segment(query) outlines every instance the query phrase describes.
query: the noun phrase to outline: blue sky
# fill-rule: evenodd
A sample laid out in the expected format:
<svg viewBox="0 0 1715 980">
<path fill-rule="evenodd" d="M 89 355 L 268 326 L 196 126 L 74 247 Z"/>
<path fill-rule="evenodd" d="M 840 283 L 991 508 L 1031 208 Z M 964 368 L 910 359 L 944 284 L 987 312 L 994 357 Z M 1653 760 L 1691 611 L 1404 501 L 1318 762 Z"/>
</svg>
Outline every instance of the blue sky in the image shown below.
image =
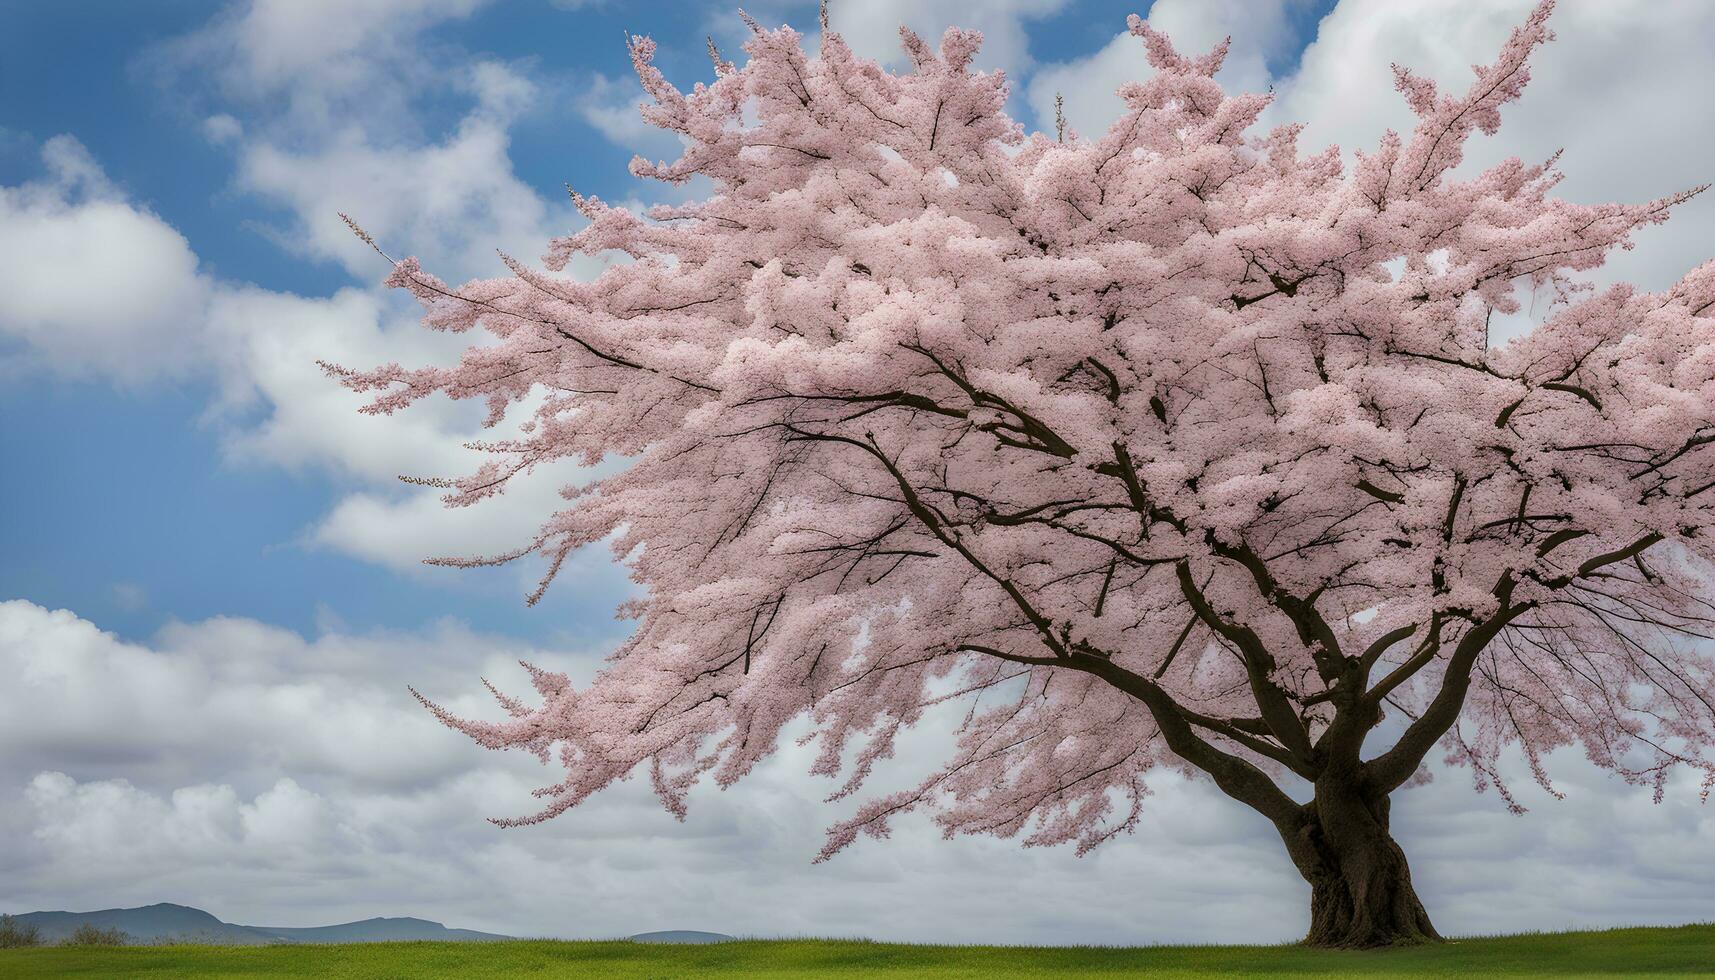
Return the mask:
<svg viewBox="0 0 1715 980">
<path fill-rule="evenodd" d="M 522 615 L 510 577 L 429 570 L 412 576 L 297 543 L 301 534 L 346 488 L 324 471 L 229 463 L 204 415 L 211 391 L 197 379 L 133 390 L 39 374 L 10 381 L 0 396 L 0 442 L 10 459 L 32 461 L 35 478 L 8 486 L 0 528 L 0 550 L 12 556 L 0 571 L 0 594 L 87 611 L 124 637 L 143 637 L 170 620 L 241 614 L 308 631 L 329 611 L 356 627 L 416 625 L 427 606 L 485 628 L 537 639 L 565 631 L 568 617 L 595 618 L 610 636 L 599 610 L 611 591 L 579 604 L 557 596 L 543 611 Z M 208 140 L 203 121 L 214 112 L 268 113 L 274 106 L 231 107 L 195 66 L 162 67 L 163 50 L 234 11 L 227 4 L 179 0 L 143 5 L 98 0 L 10 8 L 0 62 L 0 184 L 18 184 L 41 176 L 40 141 L 61 133 L 74 135 L 133 203 L 154 213 L 183 235 L 209 275 L 275 290 L 316 296 L 368 281 L 333 263 L 292 254 L 262 230 L 282 223 L 277 204 L 233 186 L 233 154 Z M 662 46 L 658 61 L 677 80 L 699 79 L 706 68 L 705 35 L 737 36 L 738 16 L 706 2 L 590 3 L 574 9 L 528 1 L 490 4 L 424 32 L 424 49 L 448 49 L 452 60 L 496 59 L 555 88 L 578 89 L 594 74 L 628 82 L 624 31 L 649 34 Z M 544 198 L 555 198 L 564 184 L 614 200 L 649 192 L 625 170 L 631 154 L 566 104 L 545 100 L 523 112 L 509 130 L 508 155 L 517 177 Z M 1068 62 L 1108 42 L 1133 7 L 1110 2 L 1080 2 L 1030 20 L 1029 55 L 1039 63 Z M 426 141 L 458 123 L 469 98 L 430 86 L 412 99 L 409 128 Z M 1307 38 L 1332 0 L 1287 5 L 1293 38 Z M 1271 49 L 1269 69 L 1289 74 L 1302 44 Z M 779 12 L 813 29 L 815 6 L 800 3 Z M 1029 125 L 1042 125 L 1017 95 L 1013 111 Z M 345 204 L 363 221 L 362 200 Z M 56 420 L 51 430 L 32 423 L 43 416 Z"/>
<path fill-rule="evenodd" d="M 146 636 L 170 618 L 198 619 L 217 614 L 254 616 L 302 630 L 315 629 L 319 611 L 330 609 L 354 625 L 412 626 L 430 609 L 498 630 L 540 637 L 563 627 L 565 608 L 521 616 L 520 589 L 482 581 L 495 575 L 426 572 L 411 576 L 296 544 L 300 532 L 335 501 L 342 483 L 327 472 L 225 462 L 216 431 L 202 419 L 210 386 L 196 381 L 122 391 L 108 384 L 37 375 L 8 383 L 0 397 L 0 436 L 9 459 L 31 461 L 38 478 L 9 485 L 0 526 L 0 594 L 101 614 L 104 627 L 128 636 Z M 307 295 L 324 295 L 361 280 L 332 263 L 293 256 L 257 229 L 281 218 L 268 201 L 231 189 L 231 155 L 204 138 L 200 113 L 220 100 L 194 77 L 163 79 L 150 62 L 162 47 L 221 16 L 225 4 L 174 1 L 147 5 L 104 2 L 26 5 L 6 13 L 12 24 L 0 46 L 1 183 L 14 184 L 40 176 L 39 141 L 63 132 L 75 135 L 130 197 L 183 234 L 207 271 L 226 279 Z M 651 31 L 684 22 L 671 3 L 623 19 L 604 9 L 570 12 L 541 2 L 494 6 L 431 31 L 430 41 L 512 61 L 546 77 L 628 72 L 621 29 Z M 511 160 L 521 178 L 546 197 L 568 182 L 602 195 L 625 196 L 636 182 L 624 169 L 630 154 L 572 113 L 545 106 L 521 119 L 512 131 Z M 414 106 L 425 135 L 456 121 L 463 99 L 434 91 Z M 121 601 L 114 587 L 141 585 L 148 602 Z M 693 34 L 680 47 L 702 44 Z M 684 59 L 670 50 L 663 62 Z"/>
<path fill-rule="evenodd" d="M 480 818 L 524 809 L 542 771 L 486 755 L 423 722 L 403 687 L 412 682 L 454 701 L 521 653 L 586 675 L 625 628 L 611 613 L 629 586 L 602 554 L 587 556 L 534 610 L 523 607 L 531 569 L 445 570 L 415 563 L 440 551 L 504 550 L 525 534 L 564 470 L 529 485 L 534 496 L 447 515 L 392 475 L 459 470 L 458 440 L 476 432 L 471 405 L 412 422 L 366 419 L 312 364 L 444 356 L 453 349 L 414 330 L 409 306 L 375 287 L 387 267 L 337 226 L 346 209 L 396 253 L 415 253 L 451 278 L 495 271 L 494 246 L 528 256 L 572 224 L 562 185 L 622 202 L 662 196 L 625 172 L 634 147 L 659 156 L 673 148 L 637 125 L 624 31 L 653 35 L 664 71 L 684 85 L 707 75 L 705 34 L 734 56 L 744 28 L 725 0 L 629 4 L 596 0 L 153 0 L 0 4 L 0 298 L 0 601 L 0 660 L 65 682 L 37 698 L 55 717 L 1 728 L 0 831 L 33 842 L 22 856 L 0 857 L 0 910 L 171 900 L 235 905 L 216 914 L 312 925 L 327 914 L 428 914 L 478 928 L 592 935 L 628 928 L 599 916 L 574 929 L 498 883 L 528 864 L 554 879 L 541 890 L 572 902 L 566 881 L 665 903 L 641 928 L 747 928 L 690 914 L 719 883 L 792 899 L 806 931 L 836 913 L 873 935 L 999 938 L 925 913 L 920 927 L 816 896 L 869 879 L 875 895 L 907 865 L 807 867 L 818 829 L 833 819 L 790 758 L 678 826 L 624 792 L 527 839 L 501 836 Z M 1059 90 L 1080 130 L 1099 129 L 1117 84 L 1147 71 L 1135 40 L 1118 36 L 1134 9 L 1199 47 L 1233 33 L 1229 85 L 1278 88 L 1280 117 L 1309 120 L 1309 139 L 1360 147 L 1405 118 L 1385 72 L 1395 58 L 1458 84 L 1524 14 L 1521 0 L 1158 0 L 1154 6 L 1090 0 L 835 0 L 834 23 L 865 53 L 888 60 L 896 21 L 936 34 L 951 19 L 984 29 L 1014 83 L 1011 112 L 1034 128 Z M 1713 179 L 1715 112 L 1689 93 L 1715 89 L 1715 20 L 1693 3 L 1662 5 L 1647 22 L 1612 4 L 1568 0 L 1532 92 L 1478 158 L 1567 149 L 1568 197 L 1640 200 Z M 1704 878 L 1683 881 L 1646 847 L 1599 882 L 1573 869 L 1582 854 L 1544 841 L 1641 828 L 1715 860 L 1715 829 L 1706 810 L 1639 811 L 1599 776 L 1573 769 L 1591 796 L 1523 831 L 1455 773 L 1423 793 L 1423 849 L 1455 854 L 1455 841 L 1498 841 L 1563 895 L 1509 898 L 1511 926 L 1672 919 L 1675 902 L 1715 899 Z M 1043 908 L 999 910 L 991 928 L 1040 939 L 1221 938 L 1230 907 L 1174 891 L 1174 854 L 1203 833 L 1170 820 L 1208 805 L 1231 838 L 1203 852 L 1283 938 L 1293 931 L 1296 880 L 1259 830 L 1192 785 L 1162 806 L 1164 826 L 1093 879 L 1120 888 L 1131 872 L 1154 876 L 1135 900 L 1180 924 L 1141 927 L 1120 915 L 1071 928 Z M 193 825 L 231 849 L 221 868 L 194 868 L 149 892 L 147 854 L 123 876 L 74 871 L 53 826 L 156 821 L 173 840 Z M 123 677 L 193 714 L 229 683 L 284 704 L 291 690 L 322 691 L 330 707 L 269 715 L 213 753 L 228 729 L 187 717 L 182 738 L 122 725 Z M 939 844 L 925 831 L 886 861 L 931 863 L 947 889 L 1029 872 L 1073 895 L 1096 873 L 1067 856 L 1019 856 L 1009 844 Z M 1715 251 L 1715 212 L 1702 200 L 1612 270 L 1656 289 Z M 277 862 L 253 858 L 259 826 L 339 865 L 324 890 L 291 891 Z M 1505 883 L 1474 871 L 1489 891 L 1426 872 L 1447 919 L 1477 923 Z M 277 743 L 363 718 L 339 751 L 293 755 Z M 814 31 L 814 3 L 760 0 L 752 13 Z M 398 731 L 416 732 L 433 763 L 397 763 Z M 453 841 L 484 861 L 435 865 Z M 234 816 L 204 828 L 195 800 Z M 1246 884 L 1251 854 L 1276 878 Z M 399 869 L 412 854 L 431 871 Z"/>
</svg>

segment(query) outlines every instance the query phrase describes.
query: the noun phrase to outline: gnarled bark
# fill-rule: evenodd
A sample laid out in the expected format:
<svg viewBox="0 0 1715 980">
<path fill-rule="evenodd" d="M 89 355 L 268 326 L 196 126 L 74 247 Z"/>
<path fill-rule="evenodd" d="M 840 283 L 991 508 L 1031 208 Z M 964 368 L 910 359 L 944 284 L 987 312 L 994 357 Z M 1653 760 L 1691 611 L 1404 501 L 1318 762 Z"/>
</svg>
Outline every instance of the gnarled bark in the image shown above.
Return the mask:
<svg viewBox="0 0 1715 980">
<path fill-rule="evenodd" d="M 1289 848 L 1299 869 L 1312 888 L 1310 928 L 1302 943 L 1322 948 L 1368 948 L 1429 943 L 1441 941 L 1413 887 L 1406 856 L 1388 832 L 1388 801 L 1386 795 L 1369 799 L 1345 786 L 1318 787 L 1317 799 L 1305 807 L 1305 818 Z"/>
</svg>

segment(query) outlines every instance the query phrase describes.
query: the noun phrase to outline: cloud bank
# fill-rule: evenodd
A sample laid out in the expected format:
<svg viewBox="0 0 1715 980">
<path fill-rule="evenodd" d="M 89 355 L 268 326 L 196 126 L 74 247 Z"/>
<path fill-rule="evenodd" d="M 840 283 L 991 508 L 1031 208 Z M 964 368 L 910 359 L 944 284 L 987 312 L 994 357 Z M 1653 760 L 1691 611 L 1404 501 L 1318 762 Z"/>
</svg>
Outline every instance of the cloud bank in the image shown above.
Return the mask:
<svg viewBox="0 0 1715 980">
<path fill-rule="evenodd" d="M 747 935 L 857 935 L 906 941 L 1104 943 L 1290 940 L 1303 930 L 1307 892 L 1264 821 L 1203 783 L 1161 778 L 1140 829 L 1079 860 L 1067 849 L 1023 849 L 1008 840 L 943 839 L 927 820 L 904 820 L 891 841 L 865 841 L 827 865 L 811 866 L 824 829 L 850 806 L 820 804 L 832 784 L 807 774 L 812 753 L 789 745 L 730 792 L 700 787 L 682 824 L 661 810 L 639 777 L 546 825 L 503 831 L 484 820 L 533 810 L 529 790 L 554 776 L 529 757 L 490 755 L 433 722 L 404 689 L 407 681 L 463 715 L 500 715 L 473 677 L 483 673 L 504 690 L 528 689 L 518 658 L 589 680 L 600 652 L 533 648 L 444 621 L 410 633 L 300 635 L 248 619 L 220 618 L 169 626 L 147 644 L 127 643 L 73 614 L 14 600 L 0 606 L 0 719 L 0 828 L 21 845 L 0 853 L 0 909 L 88 908 L 168 900 L 203 906 L 224 917 L 306 925 L 374 915 L 417 915 L 468 927 L 525 935 L 611 936 L 658 928 L 701 928 Z M 1634 922 L 1677 923 L 1715 898 L 1715 824 L 1687 776 L 1657 806 L 1568 752 L 1548 760 L 1566 801 L 1552 801 L 1512 762 L 1526 817 L 1511 816 L 1493 795 L 1473 796 L 1466 773 L 1450 772 L 1397 800 L 1394 815 L 1424 896 L 1442 930 L 1453 934 Z M 914 734 L 874 792 L 913 780 L 927 760 L 947 750 L 956 705 Z"/>
</svg>

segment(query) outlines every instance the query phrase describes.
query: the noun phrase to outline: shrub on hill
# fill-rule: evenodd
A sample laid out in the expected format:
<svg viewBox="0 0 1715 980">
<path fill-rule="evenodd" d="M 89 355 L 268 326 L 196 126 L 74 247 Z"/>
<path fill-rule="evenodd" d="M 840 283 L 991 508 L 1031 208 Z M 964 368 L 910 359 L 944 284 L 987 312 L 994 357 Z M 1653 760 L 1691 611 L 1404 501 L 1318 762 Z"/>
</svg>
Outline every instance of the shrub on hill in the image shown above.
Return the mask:
<svg viewBox="0 0 1715 980">
<path fill-rule="evenodd" d="M 128 934 L 117 928 L 102 928 L 86 923 L 80 925 L 59 944 L 63 946 L 121 946 L 127 944 Z"/>
<path fill-rule="evenodd" d="M 21 923 L 12 915 L 0 915 L 0 948 L 36 947 L 42 943 L 39 929 L 33 925 Z"/>
</svg>

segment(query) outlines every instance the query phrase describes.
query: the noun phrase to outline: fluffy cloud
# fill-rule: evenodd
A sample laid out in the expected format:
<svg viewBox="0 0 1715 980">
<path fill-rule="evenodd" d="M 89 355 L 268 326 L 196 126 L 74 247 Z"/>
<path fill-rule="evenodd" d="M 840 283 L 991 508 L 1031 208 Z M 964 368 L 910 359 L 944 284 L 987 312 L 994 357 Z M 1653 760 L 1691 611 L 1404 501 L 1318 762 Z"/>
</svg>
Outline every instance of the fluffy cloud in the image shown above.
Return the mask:
<svg viewBox="0 0 1715 980">
<path fill-rule="evenodd" d="M 32 779 L 24 792 L 26 804 L 44 819 L 34 836 L 52 855 L 79 856 L 103 868 L 132 873 L 153 871 L 156 857 L 173 857 L 183 865 L 242 856 L 255 848 L 283 866 L 314 867 L 327 851 L 339 824 L 329 818 L 326 801 L 285 777 L 246 804 L 229 786 L 200 784 L 175 790 L 166 798 L 142 791 L 123 779 L 82 783 L 61 772 L 43 772 Z M 136 847 L 138 839 L 152 841 L 150 847 Z"/>
<path fill-rule="evenodd" d="M 421 330 L 414 302 L 374 288 L 346 288 L 326 297 L 308 297 L 215 279 L 200 272 L 198 258 L 175 228 L 120 191 L 76 139 L 59 135 L 42 146 L 45 177 L 0 192 L 0 371 L 44 368 L 65 376 L 102 377 L 129 384 L 192 376 L 213 382 L 216 395 L 209 409 L 229 457 L 256 464 L 325 470 L 355 488 L 304 540 L 396 568 L 414 568 L 426 556 L 487 553 L 525 542 L 560 487 L 580 477 L 575 467 L 552 467 L 520 480 L 515 495 L 450 513 L 436 495 L 400 486 L 396 475 L 459 476 L 471 471 L 483 460 L 462 444 L 481 435 L 481 408 L 437 399 L 393 418 L 358 415 L 363 400 L 326 378 L 317 360 L 361 367 L 397 360 L 415 364 L 450 363 L 470 340 Z M 356 209 L 376 233 L 422 254 L 448 276 L 493 272 L 497 244 L 525 257 L 537 253 L 565 214 L 549 207 L 513 174 L 507 154 L 506 124 L 535 93 L 528 81 L 495 63 L 470 64 L 463 85 L 478 102 L 456 131 L 438 144 L 376 146 L 357 125 L 316 148 L 304 149 L 285 137 L 291 125 L 263 123 L 254 137 L 231 116 L 214 116 L 204 130 L 239 154 L 239 185 L 287 208 L 294 217 L 279 236 L 304 255 L 336 259 L 366 280 L 387 267 L 337 219 L 338 208 Z M 247 21 L 227 19 L 218 28 L 233 37 L 249 37 Z M 270 18 L 267 4 L 256 4 L 246 16 Z M 599 263 L 575 265 L 573 273 L 592 274 Z"/>
<path fill-rule="evenodd" d="M 443 554 L 479 554 L 523 543 L 566 483 L 589 477 L 573 466 L 550 467 L 520 480 L 516 493 L 454 512 L 441 507 L 439 496 L 399 485 L 396 475 L 459 476 L 476 469 L 483 457 L 462 444 L 482 434 L 483 407 L 438 399 L 391 418 L 357 414 L 365 399 L 338 386 L 317 365 L 318 360 L 363 367 L 390 361 L 450 363 L 470 340 L 420 329 L 414 302 L 375 289 L 346 288 L 321 299 L 221 281 L 198 272 L 198 260 L 177 230 L 118 190 L 76 139 L 60 135 L 41 149 L 48 176 L 37 182 L 0 188 L 0 333 L 9 343 L 0 370 L 46 369 L 66 376 L 105 377 L 128 385 L 195 375 L 213 381 L 218 394 L 208 409 L 230 458 L 255 464 L 324 470 L 357 487 L 305 540 L 397 568 L 414 568 L 421 559 Z M 87 288 L 91 274 L 101 278 L 102 289 Z"/>
<path fill-rule="evenodd" d="M 199 366 L 198 340 L 212 286 L 184 237 L 149 209 L 126 199 L 76 139 L 57 135 L 41 147 L 45 178 L 13 187 L 0 187 L 0 335 L 12 350 L 0 350 L 0 369 L 14 371 L 39 366 L 74 376 L 107 376 L 129 384 L 187 374 Z"/>
<path fill-rule="evenodd" d="M 567 505 L 560 488 L 585 482 L 596 474 L 569 461 L 561 461 L 530 474 L 515 477 L 505 495 L 453 510 L 446 507 L 440 490 L 417 491 L 404 494 L 361 491 L 347 495 L 308 533 L 309 542 L 404 572 L 421 570 L 425 557 L 478 557 L 511 550 L 532 540 L 545 516 Z M 579 581 L 619 579 L 606 550 L 592 549 L 575 554 L 556 580 L 556 589 L 576 588 Z M 541 570 L 533 562 L 518 566 L 531 591 Z M 464 462 L 458 475 L 474 467 Z"/>
<path fill-rule="evenodd" d="M 514 173 L 508 153 L 508 129 L 514 114 L 535 97 L 535 85 L 497 62 L 479 62 L 468 70 L 468 87 L 477 104 L 442 141 L 429 143 L 382 141 L 360 126 L 348 125 L 306 145 L 299 134 L 264 136 L 240 144 L 236 185 L 290 211 L 295 218 L 273 235 L 282 246 L 305 257 L 337 260 L 358 280 L 371 280 L 386 268 L 370 248 L 357 240 L 338 215 L 346 211 L 396 254 L 414 254 L 448 280 L 504 274 L 496 248 L 529 260 L 540 253 L 551 236 L 564 233 L 574 221 L 570 205 L 551 207 Z"/>
<path fill-rule="evenodd" d="M 374 281 L 386 266 L 343 225 L 338 212 L 348 212 L 395 253 L 417 255 L 449 281 L 501 273 L 496 247 L 530 259 L 573 222 L 573 209 L 556 194 L 549 201 L 516 176 L 508 152 L 510 130 L 519 115 L 537 108 L 542 92 L 520 67 L 473 55 L 433 29 L 468 18 L 488 0 L 371 0 L 360 5 L 322 0 L 250 0 L 233 5 L 200 30 L 151 48 L 143 63 L 166 87 L 191 106 L 210 107 L 203 126 L 207 139 L 235 155 L 234 188 L 289 214 L 286 220 L 263 230 L 288 251 L 307 258 L 336 261 L 361 282 Z"/>
<path fill-rule="evenodd" d="M 317 366 L 317 360 L 362 367 L 394 360 L 449 364 L 468 340 L 429 332 L 416 325 L 410 308 L 376 292 L 348 287 L 327 298 L 311 298 L 248 287 L 228 287 L 218 293 L 210 309 L 208 350 L 217 360 L 222 389 L 213 416 L 225 422 L 228 453 L 241 460 L 294 467 L 323 467 L 361 482 L 388 482 L 399 474 L 446 475 L 472 467 L 470 453 L 459 448 L 460 435 L 477 431 L 481 408 L 440 400 L 421 405 L 420 410 L 387 418 L 357 414 L 365 399 L 338 386 Z"/>
<path fill-rule="evenodd" d="M 616 145 L 646 156 L 671 159 L 681 151 L 682 145 L 678 135 L 653 126 L 644 120 L 638 110 L 638 106 L 650 100 L 634 75 L 617 80 L 596 72 L 590 75 L 588 82 L 576 96 L 575 103 L 579 115 Z M 662 190 L 671 191 L 671 185 L 663 185 Z"/>
<path fill-rule="evenodd" d="M 1133 917 L 1159 904 L 1162 936 L 1182 933 L 1160 883 L 1189 882 L 1212 866 L 1240 878 L 1253 863 L 1276 864 L 1262 822 L 1230 807 L 1197 821 L 1190 812 L 1210 794 L 1193 786 L 1166 795 L 1160 812 L 1194 831 L 1109 866 L 982 840 L 942 846 L 930 827 L 914 827 L 860 859 L 812 868 L 821 830 L 840 810 L 816 804 L 830 786 L 808 776 L 810 750 L 790 747 L 733 794 L 704 787 L 684 825 L 660 811 L 642 782 L 625 783 L 567 818 L 539 828 L 501 832 L 482 818 L 534 809 L 528 790 L 552 775 L 527 757 L 490 755 L 434 724 L 402 689 L 408 680 L 461 712 L 493 716 L 497 707 L 472 694 L 478 672 L 513 690 L 528 687 L 513 660 L 523 657 L 586 681 L 597 665 L 594 652 L 531 650 L 446 623 L 420 633 L 305 637 L 249 620 L 225 618 L 171 626 L 146 645 L 124 642 L 71 613 L 17 601 L 0 604 L 0 672 L 16 681 L 0 691 L 0 735 L 9 747 L 0 769 L 0 823 L 30 844 L 1 859 L 0 907 L 77 907 L 169 899 L 207 905 L 239 921 L 282 917 L 305 923 L 347 916 L 414 913 L 507 932 L 609 936 L 656 927 L 697 926 L 752 933 L 869 933 L 914 938 L 991 935 L 1016 901 L 1005 884 L 1025 872 L 1068 900 L 1087 888 L 1126 889 L 1143 902 L 1083 919 L 1088 938 L 1149 934 Z M 927 869 L 937 882 L 920 901 L 945 910 L 932 922 L 890 914 L 901 882 Z M 1255 915 L 1268 915 L 1268 899 L 1292 897 L 1294 881 L 1279 876 L 1230 898 Z M 900 766 L 909 779 L 927 751 L 943 751 L 949 714 L 926 732 Z M 1049 940 L 1068 923 L 1044 900 L 1036 939 Z M 1191 839 L 1212 845 L 1194 859 L 1185 850 Z"/>
<path fill-rule="evenodd" d="M 359 4 L 330 0 L 251 0 L 217 28 L 242 57 L 241 65 L 256 85 L 285 87 L 299 84 L 305 75 L 322 73 L 329 62 L 375 58 L 378 48 L 388 48 L 441 21 L 467 16 L 487 0 L 372 0 Z"/>
<path fill-rule="evenodd" d="M 507 663 L 538 653 L 475 637 L 453 623 L 442 623 L 422 635 L 355 637 L 332 633 L 312 641 L 250 620 L 220 618 L 165 629 L 156 648 L 126 643 L 63 610 L 51 612 L 21 600 L 0 603 L 0 669 L 10 681 L 0 699 L 0 736 L 10 748 L 3 768 L 15 777 L 20 767 L 41 766 L 103 773 L 119 767 L 129 776 L 160 784 L 191 780 L 211 771 L 245 779 L 260 767 L 372 786 L 415 785 L 451 774 L 461 765 L 460 739 L 417 709 L 405 689 L 406 681 L 433 684 L 467 681 L 479 670 L 514 670 Z M 405 644 L 417 645 L 416 663 L 400 677 Z M 488 652 L 468 660 L 462 652 L 474 647 Z"/>
<path fill-rule="evenodd" d="M 73 614 L 12 601 L 0 605 L 0 707 L 0 831 L 23 846 L 0 849 L 0 909 L 89 908 L 169 900 L 201 905 L 230 920 L 288 925 L 407 913 L 512 934 L 611 936 L 657 928 L 701 928 L 755 935 L 856 935 L 916 941 L 1099 942 L 1288 940 L 1304 927 L 1307 894 L 1266 823 L 1202 783 L 1162 777 L 1142 828 L 1085 858 L 988 839 L 941 840 L 932 825 L 908 819 L 887 842 L 865 841 L 827 865 L 810 865 L 824 827 L 848 807 L 818 803 L 829 783 L 806 775 L 812 750 L 786 746 L 730 793 L 701 786 L 683 824 L 659 810 L 641 779 L 623 783 L 549 825 L 500 831 L 482 818 L 530 811 L 529 789 L 553 775 L 527 757 L 492 755 L 433 725 L 402 689 L 408 681 L 462 712 L 494 717 L 499 709 L 472 694 L 479 671 L 512 691 L 524 687 L 521 656 L 588 681 L 597 652 L 531 649 L 446 622 L 421 632 L 305 637 L 249 620 L 224 618 L 171 626 L 147 644 L 126 643 Z M 1453 772 L 1397 800 L 1394 818 L 1426 900 L 1444 932 L 1465 933 L 1633 922 L 1675 922 L 1715 900 L 1715 813 L 1697 802 L 1695 780 L 1680 779 L 1659 806 L 1567 753 L 1548 760 L 1567 799 L 1557 803 L 1531 787 L 1521 762 L 1511 766 L 1531 814 L 1516 818 Z M 932 717 L 879 776 L 878 791 L 910 780 L 946 748 L 958 705 Z"/>
<path fill-rule="evenodd" d="M 421 571 L 425 557 L 487 555 L 527 544 L 546 515 L 565 505 L 559 490 L 613 469 L 589 469 L 564 460 L 516 477 L 503 495 L 451 510 L 441 501 L 444 491 L 407 486 L 395 481 L 397 476 L 456 477 L 475 471 L 488 457 L 464 445 L 474 439 L 498 439 L 517 435 L 516 423 L 530 417 L 539 399 L 514 408 L 497 429 L 482 429 L 485 406 L 435 398 L 392 416 L 363 415 L 357 411 L 368 399 L 335 385 L 316 364 L 319 359 L 357 368 L 398 360 L 410 364 L 450 363 L 472 339 L 424 330 L 416 323 L 414 307 L 373 291 L 347 288 L 323 300 L 250 288 L 227 288 L 216 294 L 209 320 L 222 358 L 223 396 L 210 412 L 223 430 L 228 457 L 251 464 L 331 471 L 353 486 L 303 537 L 303 542 L 405 572 Z M 589 574 L 619 579 L 603 555 L 581 555 L 574 564 Z M 521 574 L 532 576 L 540 572 L 532 566 Z M 535 587 L 533 576 L 520 592 Z"/>
<path fill-rule="evenodd" d="M 516 175 L 510 156 L 510 129 L 542 96 L 537 84 L 514 66 L 472 55 L 435 37 L 429 29 L 470 15 L 484 0 L 377 0 L 337 15 L 323 3 L 252 0 L 228 10 L 201 30 L 154 50 L 152 67 L 195 100 L 212 100 L 223 109 L 205 120 L 204 135 L 234 155 L 234 189 L 283 211 L 286 218 L 262 230 L 293 255 L 336 262 L 358 281 L 371 284 L 387 266 L 352 234 L 338 215 L 347 211 L 395 255 L 412 254 L 449 281 L 502 273 L 497 248 L 529 261 L 553 238 L 581 221 L 557 194 L 552 205 Z M 394 361 L 413 364 L 450 363 L 471 339 L 432 334 L 417 327 L 414 303 L 370 286 L 312 298 L 223 282 L 213 291 L 196 350 L 211 365 L 221 392 L 210 414 L 221 426 L 229 456 L 254 463 L 329 470 L 352 485 L 348 494 L 303 540 L 396 568 L 415 568 L 423 557 L 498 551 L 526 541 L 561 486 L 579 477 L 574 467 L 554 467 L 520 480 L 510 496 L 451 513 L 432 494 L 394 483 L 395 475 L 458 476 L 474 470 L 482 459 L 462 444 L 481 435 L 479 407 L 436 400 L 394 417 L 358 416 L 362 399 L 338 387 L 317 366 L 318 359 L 357 368 Z M 423 120 L 462 105 L 457 123 L 441 134 L 425 137 Z M 571 273 L 593 276 L 602 263 L 579 259 Z"/>
<path fill-rule="evenodd" d="M 272 101 L 292 127 L 307 131 L 359 117 L 374 127 L 413 128 L 413 116 L 404 110 L 415 87 L 435 84 L 446 66 L 442 59 L 425 57 L 422 35 L 435 26 L 467 17 L 489 0 L 367 0 L 361 4 L 336 0 L 240 0 L 227 7 L 203 28 L 150 50 L 143 64 L 165 79 L 184 73 L 215 82 L 227 98 L 253 103 Z"/>
</svg>

